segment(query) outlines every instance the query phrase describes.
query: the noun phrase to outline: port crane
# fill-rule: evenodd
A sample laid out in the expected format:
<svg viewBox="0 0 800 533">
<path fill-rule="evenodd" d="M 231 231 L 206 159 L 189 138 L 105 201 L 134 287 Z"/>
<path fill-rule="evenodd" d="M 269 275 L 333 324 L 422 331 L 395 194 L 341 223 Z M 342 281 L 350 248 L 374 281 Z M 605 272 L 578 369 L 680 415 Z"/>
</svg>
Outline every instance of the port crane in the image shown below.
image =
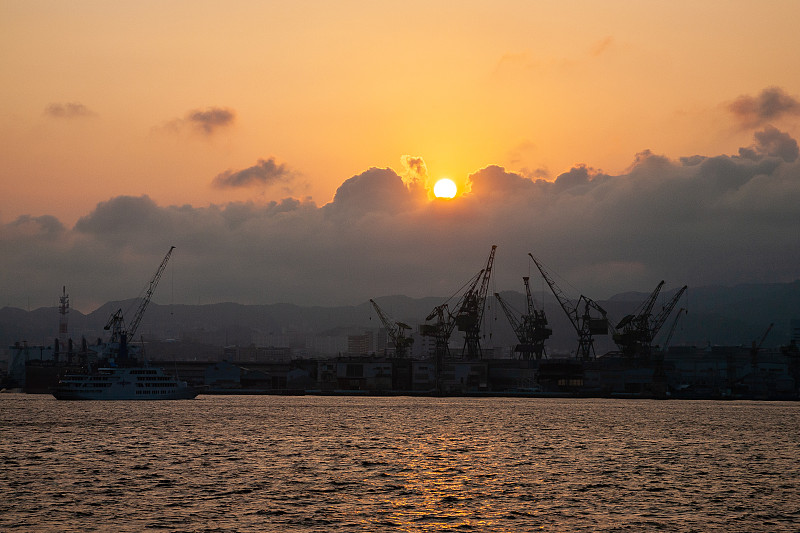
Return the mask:
<svg viewBox="0 0 800 533">
<path fill-rule="evenodd" d="M 661 329 L 677 303 L 688 287 L 685 284 L 670 300 L 655 317 L 650 324 L 650 328 L 647 334 L 646 343 L 644 346 L 648 353 L 651 349 L 653 340 Z"/>
<path fill-rule="evenodd" d="M 435 307 L 424 320 L 428 321 L 435 320 L 434 324 L 423 324 L 420 328 L 420 333 L 424 336 L 433 337 L 435 342 L 435 353 L 437 364 L 441 365 L 441 363 L 445 357 L 449 356 L 449 339 L 455 327 L 455 322 L 449 308 L 449 304 L 446 302 Z"/>
<path fill-rule="evenodd" d="M 126 327 L 122 309 L 118 309 L 115 313 L 112 314 L 104 328 L 111 331 L 111 343 L 119 343 L 120 347 L 120 354 L 124 356 L 125 351 L 124 347 L 127 343 L 128 339 L 132 339 L 138 329 L 145 311 L 150 302 L 153 292 L 158 284 L 173 251 L 175 247 L 171 246 L 151 280 L 137 309 L 133 319 L 128 327 Z"/>
<path fill-rule="evenodd" d="M 481 326 L 485 310 L 489 281 L 491 274 L 495 253 L 497 246 L 493 245 L 485 267 L 470 286 L 461 300 L 459 308 L 454 317 L 458 330 L 465 332 L 465 341 L 462 355 L 469 359 L 481 358 L 482 353 L 480 344 Z"/>
<path fill-rule="evenodd" d="M 622 318 L 616 326 L 617 333 L 613 334 L 613 340 L 620 348 L 623 354 L 630 356 L 639 353 L 646 352 L 653 338 L 650 334 L 652 327 L 652 309 L 665 282 L 662 280 L 647 298 L 633 314 L 629 314 Z"/>
<path fill-rule="evenodd" d="M 465 341 L 462 356 L 473 358 L 479 358 L 481 354 L 480 339 L 480 330 L 486 302 L 486 296 L 495 253 L 496 245 L 493 245 L 487 262 L 487 266 L 470 279 L 462 288 L 468 287 L 454 307 L 455 311 L 451 310 L 449 303 L 453 296 L 446 302 L 435 307 L 426 318 L 426 322 L 435 320 L 435 323 L 420 325 L 420 333 L 424 336 L 434 337 L 436 358 L 439 363 L 449 354 L 449 340 L 455 328 L 465 333 Z"/>
<path fill-rule="evenodd" d="M 523 282 L 525 287 L 527 308 L 525 313 L 521 315 L 516 311 L 503 299 L 499 293 L 494 294 L 507 317 L 517 337 L 519 342 L 514 351 L 520 354 L 521 359 L 530 360 L 533 356 L 537 360 L 541 359 L 545 353 L 544 341 L 552 335 L 552 329 L 548 327 L 548 323 L 543 309 L 537 310 L 530 290 L 529 277 L 525 276 Z"/>
<path fill-rule="evenodd" d="M 412 337 L 406 337 L 405 330 L 411 330 L 411 326 L 402 322 L 395 321 L 388 316 L 372 298 L 370 302 L 374 308 L 388 335 L 395 347 L 395 356 L 399 358 L 403 358 L 407 356 L 407 352 L 414 340 Z"/>
<path fill-rule="evenodd" d="M 581 294 L 574 304 L 568 299 L 539 261 L 529 252 L 528 254 L 532 259 L 557 300 L 569 319 L 579 337 L 578 342 L 577 357 L 586 360 L 591 358 L 595 353 L 593 335 L 607 335 L 609 327 L 606 311 L 593 300 Z M 599 318 L 596 313 L 600 314 Z"/>
</svg>

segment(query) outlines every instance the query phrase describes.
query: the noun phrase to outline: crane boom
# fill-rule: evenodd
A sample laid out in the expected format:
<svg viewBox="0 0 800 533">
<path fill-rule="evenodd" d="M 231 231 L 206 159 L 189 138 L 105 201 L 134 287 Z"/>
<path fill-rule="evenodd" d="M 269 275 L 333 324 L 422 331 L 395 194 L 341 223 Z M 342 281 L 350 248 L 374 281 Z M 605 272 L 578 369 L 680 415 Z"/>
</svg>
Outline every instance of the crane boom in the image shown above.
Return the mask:
<svg viewBox="0 0 800 533">
<path fill-rule="evenodd" d="M 135 314 L 128 332 L 129 338 L 133 338 L 138 329 L 146 309 L 150 302 L 153 293 L 158 284 L 170 258 L 175 246 L 171 246 L 150 282 L 143 298 Z"/>
<path fill-rule="evenodd" d="M 648 342 L 651 342 L 658 333 L 677 303 L 688 287 L 685 284 L 662 309 L 659 313 L 653 320 L 650 327 Z"/>
<path fill-rule="evenodd" d="M 373 299 L 369 299 L 374 308 L 380 320 L 386 329 L 389 337 L 395 346 L 395 353 L 396 357 L 405 357 L 407 348 L 412 344 L 414 339 L 406 336 L 404 330 L 411 330 L 410 326 L 401 322 L 395 321 L 388 316 Z"/>
<path fill-rule="evenodd" d="M 667 352 L 670 343 L 674 333 L 677 325 L 682 313 L 687 312 L 686 308 L 681 307 L 678 311 L 671 325 L 667 335 L 665 339 L 663 348 L 662 349 L 663 352 Z"/>
<path fill-rule="evenodd" d="M 144 297 L 140 303 L 132 321 L 130 327 L 126 328 L 122 310 L 118 309 L 109 319 L 104 329 L 112 331 L 111 338 L 111 342 L 117 342 L 124 343 L 129 339 L 133 338 L 140 324 L 145 311 L 151 299 L 153 293 L 165 269 L 171 255 L 175 247 L 171 246 L 155 274 L 150 281 Z"/>
<path fill-rule="evenodd" d="M 530 253 L 527 255 L 529 255 L 532 259 L 560 305 L 567 315 L 570 321 L 577 332 L 580 332 L 580 326 L 578 322 L 578 317 L 579 317 L 577 309 L 567 297 L 538 260 Z"/>
<path fill-rule="evenodd" d="M 603 335 L 608 334 L 609 324 L 606 311 L 595 301 L 583 295 L 579 297 L 575 305 L 568 299 L 539 261 L 529 252 L 529 255 L 534 262 L 575 329 L 578 334 L 578 343 L 577 356 L 582 359 L 590 359 L 594 353 L 593 335 Z M 591 309 L 599 312 L 601 316 L 597 318 L 591 316 Z M 579 312 L 582 307 L 584 312 Z"/>
</svg>

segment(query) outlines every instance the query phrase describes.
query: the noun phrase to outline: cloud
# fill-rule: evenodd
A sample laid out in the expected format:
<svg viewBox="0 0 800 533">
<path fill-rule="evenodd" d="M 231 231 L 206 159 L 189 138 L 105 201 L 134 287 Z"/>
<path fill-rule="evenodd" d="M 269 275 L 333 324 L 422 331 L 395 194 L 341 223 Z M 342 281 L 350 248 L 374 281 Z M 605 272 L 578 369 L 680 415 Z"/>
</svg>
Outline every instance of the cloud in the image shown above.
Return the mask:
<svg viewBox="0 0 800 533">
<path fill-rule="evenodd" d="M 552 180 L 532 179 L 494 164 L 470 175 L 471 190 L 451 202 L 430 201 L 426 191 L 403 179 L 409 169 L 424 170 L 422 158 L 407 158 L 400 174 L 389 168 L 371 168 L 342 182 L 332 202 L 322 206 L 294 198 L 268 203 L 239 202 L 207 206 L 162 206 L 146 196 L 119 196 L 100 203 L 69 229 L 51 216 L 26 216 L 0 226 L 0 305 L 49 305 L 65 283 L 77 308 L 136 296 L 172 245 L 176 246 L 170 294 L 176 302 L 201 303 L 232 301 L 247 303 L 289 302 L 306 305 L 356 304 L 387 294 L 448 297 L 483 267 L 491 245 L 498 244 L 491 290 L 519 289 L 521 276 L 532 274 L 528 251 L 547 265 L 570 297 L 583 293 L 598 300 L 628 290 L 650 291 L 663 278 L 669 287 L 756 282 L 785 282 L 800 279 L 800 158 L 793 138 L 768 126 L 755 134 L 753 144 L 736 155 L 696 155 L 673 159 L 646 150 L 636 155 L 630 168 L 618 175 L 604 174 L 587 165 L 578 166 Z"/>
<path fill-rule="evenodd" d="M 210 107 L 204 110 L 195 110 L 191 111 L 187 114 L 186 119 L 194 128 L 208 135 L 213 134 L 217 129 L 231 125 L 235 119 L 235 114 L 232 110 L 225 108 Z"/>
<path fill-rule="evenodd" d="M 783 132 L 772 126 L 767 126 L 764 130 L 754 133 L 756 144 L 753 150 L 758 154 L 764 156 L 778 157 L 788 162 L 794 162 L 798 157 L 798 142 L 787 133 Z"/>
<path fill-rule="evenodd" d="M 256 165 L 247 168 L 239 171 L 228 170 L 216 176 L 211 184 L 218 188 L 237 188 L 248 187 L 256 185 L 270 185 L 277 182 L 286 181 L 291 177 L 291 174 L 284 164 L 277 165 L 274 158 L 270 158 L 267 160 L 259 159 Z"/>
<path fill-rule="evenodd" d="M 82 118 L 95 116 L 95 113 L 93 112 L 83 104 L 79 103 L 50 103 L 45 110 L 45 115 L 55 118 L 61 119 Z"/>
<path fill-rule="evenodd" d="M 353 218 L 372 212 L 394 213 L 406 210 L 411 205 L 413 192 L 406 186 L 399 175 L 390 169 L 371 168 L 363 173 L 347 180 L 337 189 L 333 202 L 324 207 L 329 214 L 343 215 Z"/>
<path fill-rule="evenodd" d="M 187 127 L 196 132 L 206 136 L 212 136 L 219 130 L 223 128 L 230 127 L 235 121 L 236 115 L 235 111 L 228 108 L 216 107 L 209 107 L 205 109 L 197 109 L 187 112 L 184 117 L 172 120 L 166 123 L 162 128 L 174 132 L 179 132 L 183 130 Z"/>
<path fill-rule="evenodd" d="M 758 96 L 743 95 L 728 105 L 728 109 L 740 125 L 745 128 L 758 127 L 786 116 L 793 116 L 800 115 L 800 101 L 786 93 L 783 89 L 776 87 L 765 88 Z"/>
<path fill-rule="evenodd" d="M 424 158 L 416 156 L 404 155 L 401 158 L 401 164 L 404 169 L 404 173 L 409 182 L 420 181 L 425 182 L 428 177 L 428 171 Z"/>
</svg>

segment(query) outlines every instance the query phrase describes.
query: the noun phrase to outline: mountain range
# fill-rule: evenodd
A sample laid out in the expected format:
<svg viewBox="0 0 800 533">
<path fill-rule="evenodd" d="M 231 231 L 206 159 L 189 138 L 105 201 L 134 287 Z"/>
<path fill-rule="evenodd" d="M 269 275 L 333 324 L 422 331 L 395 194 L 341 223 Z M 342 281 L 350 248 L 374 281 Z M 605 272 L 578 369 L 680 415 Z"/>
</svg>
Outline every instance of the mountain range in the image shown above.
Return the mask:
<svg viewBox="0 0 800 533">
<path fill-rule="evenodd" d="M 380 328 L 383 324 L 369 301 L 354 306 L 304 307 L 286 303 L 265 305 L 245 305 L 233 303 L 198 305 L 166 305 L 153 302 L 148 306 L 136 337 L 152 341 L 178 340 L 212 346 L 235 345 L 288 346 L 299 349 L 308 348 L 310 338 L 346 336 Z M 764 338 L 763 347 L 775 347 L 789 343 L 792 319 L 800 320 L 800 280 L 789 283 L 753 284 L 691 288 L 679 299 L 655 340 L 662 343 L 667 333 L 672 330 L 671 345 L 749 345 Z M 10 307 L 0 308 L 0 345 L 4 348 L 20 341 L 36 344 L 51 344 L 59 331 L 59 310 L 55 306 L 28 311 Z M 87 315 L 71 308 L 68 314 L 69 336 L 77 341 L 83 337 L 90 343 L 105 337 L 104 325 L 117 309 L 122 309 L 125 317 L 133 316 L 139 303 L 136 299 L 107 303 Z M 539 291 L 533 295 L 537 306 L 544 309 L 553 333 L 547 344 L 549 353 L 574 351 L 578 338 L 564 311 L 550 292 Z M 379 306 L 391 319 L 409 324 L 415 331 L 434 307 L 445 302 L 444 297 L 411 298 L 399 295 L 374 298 Z M 490 293 L 485 310 L 482 347 L 510 347 L 517 341 L 502 309 Z M 630 291 L 599 302 L 613 322 L 636 310 L 649 294 Z M 500 297 L 520 312 L 526 308 L 524 293 L 504 290 Z M 672 289 L 660 292 L 652 313 L 657 314 L 678 290 Z M 610 336 L 597 337 L 596 344 L 598 354 L 615 348 Z M 687 310 L 676 320 L 678 309 Z"/>
</svg>

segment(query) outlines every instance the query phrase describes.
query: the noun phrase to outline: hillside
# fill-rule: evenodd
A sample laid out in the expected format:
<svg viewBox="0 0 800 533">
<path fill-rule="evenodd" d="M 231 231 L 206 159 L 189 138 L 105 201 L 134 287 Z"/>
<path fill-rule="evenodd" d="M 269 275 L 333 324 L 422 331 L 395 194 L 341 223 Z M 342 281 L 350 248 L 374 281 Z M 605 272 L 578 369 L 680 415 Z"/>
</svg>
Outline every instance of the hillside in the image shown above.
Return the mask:
<svg viewBox="0 0 800 533">
<path fill-rule="evenodd" d="M 303 307 L 290 304 L 250 305 L 223 303 L 204 305 L 168 305 L 150 304 L 137 336 L 149 340 L 177 339 L 220 346 L 232 344 L 287 345 L 302 348 L 308 338 L 353 334 L 382 326 L 369 301 L 356 306 L 336 307 Z M 749 344 L 763 335 L 770 323 L 775 323 L 764 344 L 767 348 L 786 344 L 790 336 L 790 319 L 800 319 L 800 281 L 782 284 L 755 284 L 690 288 L 675 307 L 688 309 L 677 324 L 671 344 Z M 0 345 L 6 347 L 18 341 L 49 344 L 57 334 L 59 319 L 58 308 L 42 308 L 30 311 L 7 307 L 0 310 Z M 121 308 L 130 317 L 136 307 L 136 301 L 108 302 L 88 315 L 72 309 L 68 315 L 70 336 L 77 340 L 85 336 L 90 343 L 106 335 L 102 328 L 114 310 Z M 396 295 L 375 298 L 382 309 L 393 318 L 416 327 L 442 299 L 433 297 L 417 299 Z M 576 341 L 573 328 L 551 294 L 538 293 L 533 296 L 544 308 L 554 333 L 547 346 L 550 352 L 574 350 Z M 493 298 L 489 298 L 484 323 L 484 346 L 509 346 L 515 343 L 514 335 L 504 314 Z M 635 310 L 648 295 L 644 293 L 625 293 L 600 302 L 614 322 Z M 516 309 L 524 309 L 524 295 L 508 290 L 500 295 Z M 614 348 L 610 336 L 596 339 L 598 352 Z M 654 309 L 658 310 L 677 291 L 673 289 L 662 292 Z M 673 324 L 674 312 L 662 329 L 662 337 Z"/>
</svg>

